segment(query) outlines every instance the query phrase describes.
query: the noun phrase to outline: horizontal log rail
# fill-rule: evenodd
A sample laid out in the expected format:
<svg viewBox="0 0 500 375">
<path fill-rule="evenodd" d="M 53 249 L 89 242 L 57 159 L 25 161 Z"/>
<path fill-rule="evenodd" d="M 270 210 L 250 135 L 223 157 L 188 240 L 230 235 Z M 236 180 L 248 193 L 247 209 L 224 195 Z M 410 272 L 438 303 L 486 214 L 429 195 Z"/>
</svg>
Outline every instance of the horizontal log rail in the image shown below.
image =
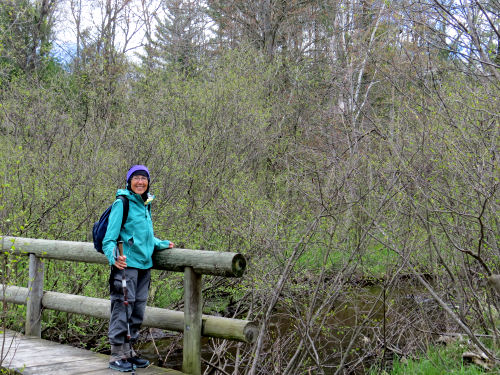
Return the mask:
<svg viewBox="0 0 500 375">
<path fill-rule="evenodd" d="M 246 263 L 244 256 L 238 253 L 208 251 L 204 250 L 195 250 L 174 248 L 155 252 L 153 256 L 153 269 L 184 272 L 185 267 L 192 267 L 195 272 L 199 274 L 229 277 L 241 277 L 245 271 Z M 39 258 L 73 261 L 101 264 L 108 264 L 108 260 L 105 255 L 97 252 L 94 248 L 93 243 L 25 238 L 4 236 L 1 240 L 2 251 L 9 251 L 14 254 L 20 255 L 30 253 L 35 255 Z"/>
<path fill-rule="evenodd" d="M 109 319 L 110 305 L 110 301 L 103 299 L 55 292 L 49 291 L 45 291 L 42 298 L 42 306 L 45 308 L 60 311 L 79 314 L 105 319 Z M 254 342 L 256 337 L 257 329 L 256 325 L 251 321 L 239 319 L 235 319 L 206 315 L 202 315 L 202 336 L 209 337 L 227 339 L 250 343 Z M 184 327 L 184 313 L 181 311 L 170 310 L 147 306 L 143 324 L 144 326 L 157 328 L 178 332 L 182 332 Z M 3 285 L 0 283 L 0 300 L 4 296 L 7 302 L 23 305 L 26 305 L 29 298 L 29 292 L 28 288 L 13 286 L 8 286 L 4 289 Z"/>
<path fill-rule="evenodd" d="M 184 272 L 184 294 L 185 308 L 184 312 L 151 307 L 147 307 L 144 322 L 145 326 L 184 332 L 183 373 L 197 375 L 201 374 L 201 336 L 221 338 L 251 343 L 255 342 L 258 332 L 257 326 L 252 321 L 217 317 L 202 314 L 202 297 L 201 293 L 202 275 L 214 275 L 228 277 L 242 277 L 246 267 L 246 261 L 242 254 L 236 253 L 181 249 L 174 248 L 155 252 L 153 259 L 153 269 Z M 43 308 L 109 319 L 111 303 L 107 300 L 43 290 L 43 281 L 44 267 L 41 259 L 50 259 L 101 264 L 108 264 L 107 258 L 94 250 L 93 243 L 24 238 L 4 236 L 0 238 L 2 252 L 6 254 L 29 256 L 29 282 L 27 288 L 12 285 L 6 286 L 0 284 L 0 299 L 7 302 L 26 305 L 26 326 L 25 330 L 27 335 L 41 336 L 41 312 Z"/>
</svg>

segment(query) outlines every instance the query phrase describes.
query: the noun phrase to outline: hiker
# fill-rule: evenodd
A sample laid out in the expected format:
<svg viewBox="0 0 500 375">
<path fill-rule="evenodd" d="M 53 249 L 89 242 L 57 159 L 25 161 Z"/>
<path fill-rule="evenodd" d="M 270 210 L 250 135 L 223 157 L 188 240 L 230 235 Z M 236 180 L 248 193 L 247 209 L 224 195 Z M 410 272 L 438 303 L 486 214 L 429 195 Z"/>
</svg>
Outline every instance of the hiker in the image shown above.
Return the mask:
<svg viewBox="0 0 500 375">
<path fill-rule="evenodd" d="M 143 320 L 150 284 L 150 270 L 152 266 L 152 256 L 154 251 L 171 248 L 175 246 L 173 242 L 166 240 L 160 240 L 154 237 L 150 206 L 154 196 L 149 193 L 150 181 L 150 175 L 147 167 L 140 165 L 134 165 L 129 170 L 126 177 L 126 189 L 119 189 L 115 195 L 128 197 L 128 216 L 122 227 L 122 220 L 124 208 L 123 200 L 117 198 L 113 204 L 109 216 L 108 227 L 102 243 L 103 252 L 108 259 L 111 266 L 111 272 L 109 280 L 110 288 L 111 312 L 108 335 L 111 346 L 110 368 L 124 372 L 133 371 L 136 367 L 143 368 L 149 366 L 149 361 L 139 357 L 133 349 L 133 344 L 138 338 L 139 330 Z M 123 251 L 123 257 L 119 252 L 119 241 Z"/>
</svg>

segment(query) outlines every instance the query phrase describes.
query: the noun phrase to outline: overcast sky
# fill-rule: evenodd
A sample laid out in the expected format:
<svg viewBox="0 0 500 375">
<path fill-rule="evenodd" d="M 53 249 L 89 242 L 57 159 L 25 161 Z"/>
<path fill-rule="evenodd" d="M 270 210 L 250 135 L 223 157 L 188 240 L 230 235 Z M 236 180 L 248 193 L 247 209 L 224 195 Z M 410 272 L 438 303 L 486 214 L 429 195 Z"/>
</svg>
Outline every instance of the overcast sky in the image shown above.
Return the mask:
<svg viewBox="0 0 500 375">
<path fill-rule="evenodd" d="M 54 25 L 55 38 L 54 49 L 54 54 L 64 61 L 69 61 L 74 55 L 76 51 L 76 27 L 73 15 L 71 9 L 71 0 L 61 0 Z M 145 30 L 142 6 L 143 4 L 148 6 L 148 11 L 152 13 L 158 9 L 158 0 L 151 0 L 147 1 L 137 0 L 130 0 L 127 16 L 130 21 L 129 37 L 129 41 L 126 47 L 126 54 L 133 59 L 135 52 L 141 52 L 144 41 Z M 81 0 L 81 21 L 82 29 L 88 29 L 90 35 L 94 37 L 97 35 L 104 16 L 101 5 L 102 0 Z M 116 46 L 119 50 L 123 50 L 126 38 L 123 30 L 117 29 L 117 35 Z"/>
</svg>

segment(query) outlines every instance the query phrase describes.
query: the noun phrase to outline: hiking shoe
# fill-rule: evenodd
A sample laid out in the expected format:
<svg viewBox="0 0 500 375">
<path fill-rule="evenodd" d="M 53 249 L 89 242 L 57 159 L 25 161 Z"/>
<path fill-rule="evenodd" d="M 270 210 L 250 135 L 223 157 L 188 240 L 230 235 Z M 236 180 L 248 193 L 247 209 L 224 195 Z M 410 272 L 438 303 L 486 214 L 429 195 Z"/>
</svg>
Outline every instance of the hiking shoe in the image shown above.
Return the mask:
<svg viewBox="0 0 500 375">
<path fill-rule="evenodd" d="M 132 372 L 134 369 L 134 365 L 126 360 L 127 359 L 121 359 L 115 361 L 109 362 L 109 368 L 122 372 Z"/>
<path fill-rule="evenodd" d="M 146 359 L 141 358 L 137 356 L 135 356 L 127 359 L 129 363 L 130 363 L 136 367 L 139 368 L 144 368 L 150 365 L 150 361 Z"/>
</svg>

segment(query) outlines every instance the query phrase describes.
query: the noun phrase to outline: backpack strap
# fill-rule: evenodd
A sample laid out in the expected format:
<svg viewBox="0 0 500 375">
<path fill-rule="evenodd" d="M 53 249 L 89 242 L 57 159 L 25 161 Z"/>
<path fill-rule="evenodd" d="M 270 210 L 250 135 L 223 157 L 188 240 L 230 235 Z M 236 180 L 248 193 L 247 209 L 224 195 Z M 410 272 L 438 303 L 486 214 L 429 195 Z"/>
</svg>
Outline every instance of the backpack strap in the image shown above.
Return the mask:
<svg viewBox="0 0 500 375">
<path fill-rule="evenodd" d="M 117 198 L 120 198 L 118 199 L 122 200 L 123 206 L 123 214 L 121 227 L 123 227 L 128 217 L 129 205 L 129 201 L 127 197 L 122 195 L 118 195 Z"/>
</svg>

